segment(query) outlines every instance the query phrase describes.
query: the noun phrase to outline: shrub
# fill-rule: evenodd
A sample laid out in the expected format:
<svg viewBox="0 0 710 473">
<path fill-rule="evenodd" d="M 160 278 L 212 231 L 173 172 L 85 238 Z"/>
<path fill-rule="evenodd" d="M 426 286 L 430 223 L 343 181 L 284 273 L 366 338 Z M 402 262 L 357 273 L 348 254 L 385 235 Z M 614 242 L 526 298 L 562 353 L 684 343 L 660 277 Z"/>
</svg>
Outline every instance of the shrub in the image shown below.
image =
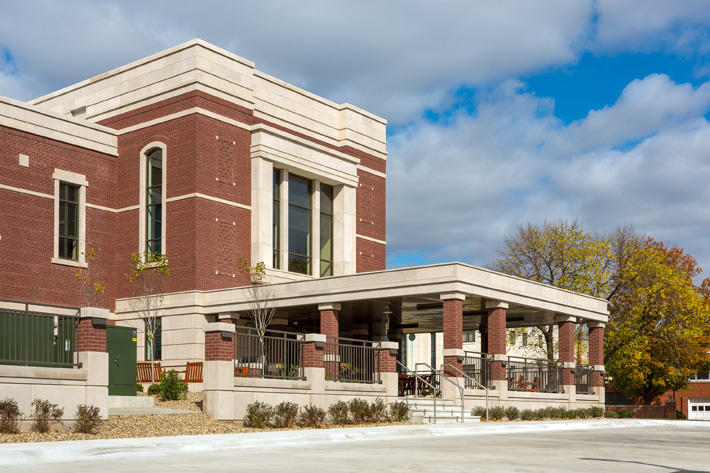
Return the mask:
<svg viewBox="0 0 710 473">
<path fill-rule="evenodd" d="M 164 374 L 160 384 L 161 400 L 178 400 L 187 390 L 187 384 L 181 381 L 174 370 L 170 370 Z"/>
<path fill-rule="evenodd" d="M 556 419 L 561 419 L 565 418 L 565 413 L 566 409 L 559 407 L 554 407 L 550 406 L 539 410 L 540 418 Z"/>
<path fill-rule="evenodd" d="M 631 418 L 633 417 L 633 413 L 630 410 L 626 409 L 622 409 L 617 412 L 619 418 Z"/>
<path fill-rule="evenodd" d="M 533 410 L 532 413 L 533 411 L 534 420 L 542 420 L 548 417 L 548 413 L 547 409 L 539 409 L 537 410 Z"/>
<path fill-rule="evenodd" d="M 521 421 L 522 420 L 533 420 L 537 419 L 537 415 L 535 411 L 528 409 L 524 409 L 520 414 Z"/>
<path fill-rule="evenodd" d="M 297 424 L 301 427 L 310 427 L 319 428 L 324 427 L 325 423 L 326 414 L 325 410 L 313 405 L 307 405 L 303 407 L 298 419 Z"/>
<path fill-rule="evenodd" d="M 410 416 L 410 408 L 408 404 L 404 402 L 398 401 L 390 404 L 390 411 L 389 416 L 391 421 L 398 422 L 403 422 L 408 420 Z"/>
<path fill-rule="evenodd" d="M 618 418 L 618 414 L 616 411 L 610 410 L 606 410 L 604 413 L 604 417 L 607 418 Z"/>
<path fill-rule="evenodd" d="M 273 425 L 278 428 L 288 428 L 294 426 L 298 413 L 298 404 L 287 402 L 282 402 L 276 406 L 273 411 Z"/>
<path fill-rule="evenodd" d="M 160 386 L 159 384 L 152 384 L 148 387 L 147 394 L 149 395 L 153 395 L 160 394 L 161 391 Z"/>
<path fill-rule="evenodd" d="M 349 407 L 352 418 L 354 422 L 359 424 L 367 422 L 369 418 L 370 411 L 368 403 L 364 400 L 359 398 L 353 398 L 349 403 Z"/>
<path fill-rule="evenodd" d="M 604 408 L 600 406 L 594 406 L 589 409 L 590 415 L 591 417 L 600 418 L 604 416 Z"/>
<path fill-rule="evenodd" d="M 0 433 L 17 433 L 19 430 L 19 420 L 21 416 L 21 413 L 17 403 L 14 399 L 8 398 L 0 402 Z"/>
<path fill-rule="evenodd" d="M 96 430 L 101 422 L 100 415 L 100 411 L 99 407 L 81 404 L 83 405 L 78 405 L 75 415 L 76 420 L 74 426 L 74 430 L 81 433 L 93 434 Z"/>
<path fill-rule="evenodd" d="M 266 428 L 271 425 L 274 412 L 273 407 L 265 403 L 259 402 L 258 401 L 247 405 L 244 421 L 244 427 L 259 428 Z"/>
<path fill-rule="evenodd" d="M 137 394 L 138 392 L 142 393 L 144 390 L 143 385 L 140 383 L 136 383 L 136 390 Z"/>
<path fill-rule="evenodd" d="M 496 407 L 491 407 L 489 410 L 489 418 L 493 420 L 502 420 L 505 416 L 505 410 L 504 408 L 499 406 L 494 406 Z"/>
<path fill-rule="evenodd" d="M 343 401 L 339 401 L 329 406 L 328 411 L 329 414 L 334 423 L 338 425 L 345 425 L 350 423 L 349 412 L 349 406 L 347 402 Z"/>
<path fill-rule="evenodd" d="M 63 409 L 58 407 L 58 405 L 50 403 L 48 400 L 43 400 L 35 399 L 32 403 L 33 410 L 32 417 L 33 421 L 32 428 L 33 431 L 44 433 L 49 431 L 51 424 L 61 422 L 60 420 L 64 413 Z"/>
<path fill-rule="evenodd" d="M 510 421 L 519 419 L 520 415 L 520 412 L 518 408 L 513 406 L 511 406 L 505 409 L 505 417 Z"/>
<path fill-rule="evenodd" d="M 473 416 L 477 416 L 483 418 L 485 418 L 486 414 L 486 410 L 485 407 L 482 407 L 478 406 L 473 408 L 471 412 Z"/>
<path fill-rule="evenodd" d="M 387 418 L 387 405 L 382 398 L 377 398 L 369 405 L 367 419 L 368 422 L 377 423 L 384 422 Z"/>
</svg>

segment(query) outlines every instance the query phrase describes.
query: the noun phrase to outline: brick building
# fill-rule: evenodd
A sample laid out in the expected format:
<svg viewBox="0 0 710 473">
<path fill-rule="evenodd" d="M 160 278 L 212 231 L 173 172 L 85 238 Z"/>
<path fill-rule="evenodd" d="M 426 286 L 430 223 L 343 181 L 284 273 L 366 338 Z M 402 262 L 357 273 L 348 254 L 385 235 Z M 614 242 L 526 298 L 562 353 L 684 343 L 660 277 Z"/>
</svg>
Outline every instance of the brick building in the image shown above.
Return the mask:
<svg viewBox="0 0 710 473">
<path fill-rule="evenodd" d="M 237 332 L 250 326 L 248 278 L 240 271 L 240 259 L 264 263 L 275 315 L 270 327 L 289 332 L 374 341 L 389 340 L 399 344 L 409 334 L 443 332 L 443 362 L 451 365 L 451 377 L 468 366 L 461 333 L 476 330 L 490 364 L 491 385 L 501 402 L 594 404 L 603 399 L 601 350 L 607 313 L 606 301 L 458 263 L 389 270 L 385 266 L 386 238 L 386 120 L 349 104 L 336 104 L 257 70 L 252 62 L 200 40 L 193 40 L 26 103 L 0 97 L 0 247 L 4 257 L 0 299 L 78 307 L 84 305 L 75 271 L 87 265 L 85 254 L 91 248 L 99 250 L 90 270 L 108 289 L 95 304 L 111 310 L 110 323 L 136 328 L 139 361 L 149 355 L 143 323 L 127 278 L 132 254 L 159 253 L 167 255 L 172 273 L 161 285 L 160 334 L 158 355 L 165 365 L 205 360 L 205 325 L 230 322 Z M 512 376 L 516 365 L 506 357 L 505 328 L 533 326 L 544 322 L 560 325 L 559 396 L 532 396 L 541 379 Z M 589 370 L 575 393 L 575 370 L 570 328 L 577 322 L 590 325 Z M 474 389 L 466 399 L 479 403 L 482 394 Z M 530 386 L 515 393 L 515 384 Z"/>
</svg>

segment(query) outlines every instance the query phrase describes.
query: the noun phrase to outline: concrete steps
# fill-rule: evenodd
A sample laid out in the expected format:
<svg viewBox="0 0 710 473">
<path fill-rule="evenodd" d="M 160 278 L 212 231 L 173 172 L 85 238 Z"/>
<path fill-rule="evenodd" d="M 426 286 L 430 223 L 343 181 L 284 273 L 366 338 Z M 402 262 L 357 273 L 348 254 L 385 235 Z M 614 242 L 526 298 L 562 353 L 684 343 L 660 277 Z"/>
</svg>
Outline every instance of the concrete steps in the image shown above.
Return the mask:
<svg viewBox="0 0 710 473">
<path fill-rule="evenodd" d="M 400 401 L 407 403 L 411 410 L 411 418 L 414 422 L 425 423 L 433 423 L 436 417 L 436 423 L 461 423 L 461 404 L 450 400 L 440 399 L 436 399 L 436 409 L 434 407 L 434 400 L 431 398 L 400 398 Z M 471 411 L 464 411 L 463 419 L 463 423 L 480 422 L 480 417 L 471 415 Z M 436 410 L 436 416 L 434 415 Z"/>
</svg>

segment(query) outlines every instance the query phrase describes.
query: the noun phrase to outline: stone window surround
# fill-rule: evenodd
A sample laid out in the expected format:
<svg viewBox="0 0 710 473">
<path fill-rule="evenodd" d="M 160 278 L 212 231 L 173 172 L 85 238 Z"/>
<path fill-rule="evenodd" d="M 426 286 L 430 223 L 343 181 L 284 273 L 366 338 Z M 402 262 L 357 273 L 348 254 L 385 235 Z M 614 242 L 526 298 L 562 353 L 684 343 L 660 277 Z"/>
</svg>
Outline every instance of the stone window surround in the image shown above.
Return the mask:
<svg viewBox="0 0 710 473">
<path fill-rule="evenodd" d="M 88 266 L 86 262 L 86 189 L 88 185 L 85 175 L 55 168 L 52 178 L 54 182 L 54 219 L 53 252 L 52 263 L 57 264 L 85 268 Z M 79 186 L 78 221 L 78 261 L 63 258 L 59 258 L 59 196 L 61 183 L 69 184 Z"/>
<path fill-rule="evenodd" d="M 161 227 L 161 250 L 163 254 L 167 254 L 166 235 L 166 231 L 167 211 L 166 207 L 167 189 L 167 147 L 165 143 L 158 141 L 153 141 L 144 146 L 140 152 L 140 170 L 139 177 L 140 181 L 139 190 L 139 246 L 138 251 L 142 258 L 145 258 L 146 244 L 146 204 L 147 198 L 146 194 L 147 164 L 147 153 L 158 147 L 162 152 L 162 171 L 161 214 L 162 218 Z"/>
</svg>

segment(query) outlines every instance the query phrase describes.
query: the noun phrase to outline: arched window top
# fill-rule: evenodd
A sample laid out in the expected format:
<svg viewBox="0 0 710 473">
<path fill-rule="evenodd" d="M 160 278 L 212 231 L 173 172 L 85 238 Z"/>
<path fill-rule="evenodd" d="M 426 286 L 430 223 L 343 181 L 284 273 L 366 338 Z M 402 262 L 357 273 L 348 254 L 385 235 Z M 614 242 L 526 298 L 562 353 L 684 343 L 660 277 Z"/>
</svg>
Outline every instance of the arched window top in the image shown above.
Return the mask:
<svg viewBox="0 0 710 473">
<path fill-rule="evenodd" d="M 166 249 L 165 221 L 166 211 L 165 207 L 166 199 L 165 179 L 166 175 L 166 145 L 161 142 L 153 142 L 148 144 L 141 150 L 140 159 L 140 230 L 140 254 L 166 254 Z"/>
</svg>

